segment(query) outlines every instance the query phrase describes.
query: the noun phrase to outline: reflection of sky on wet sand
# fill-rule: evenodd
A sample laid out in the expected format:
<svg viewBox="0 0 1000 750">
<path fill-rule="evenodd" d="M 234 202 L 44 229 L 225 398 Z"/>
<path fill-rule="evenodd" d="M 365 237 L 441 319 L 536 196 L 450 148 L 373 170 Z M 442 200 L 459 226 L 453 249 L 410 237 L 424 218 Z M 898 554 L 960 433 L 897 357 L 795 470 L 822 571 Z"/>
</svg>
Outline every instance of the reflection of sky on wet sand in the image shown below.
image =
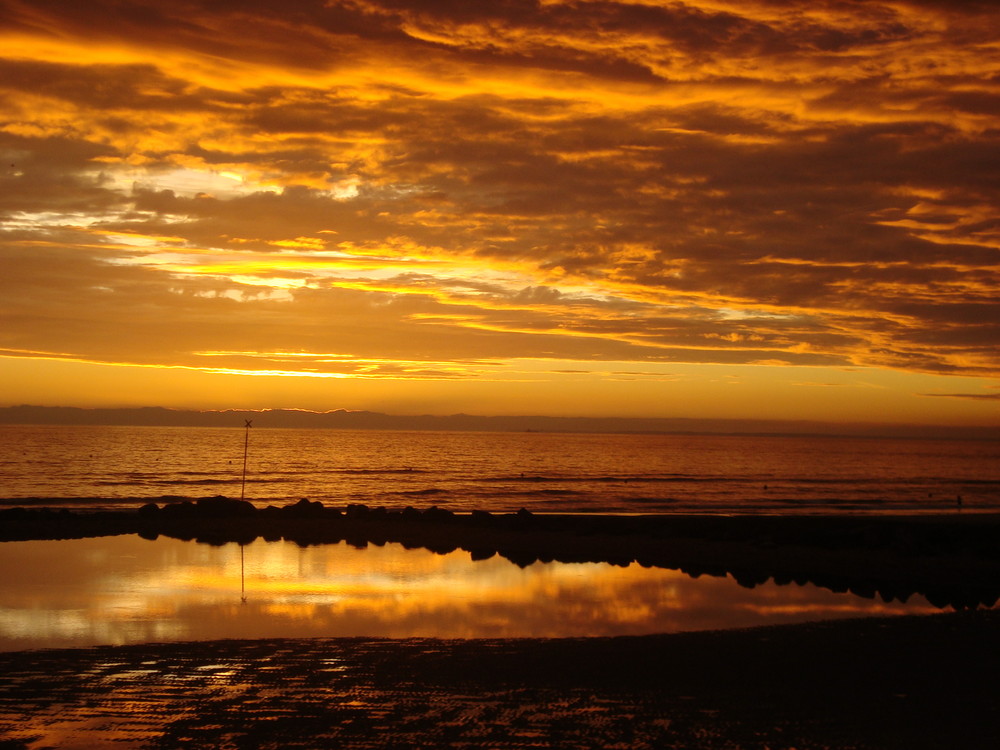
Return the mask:
<svg viewBox="0 0 1000 750">
<path fill-rule="evenodd" d="M 405 637 L 543 637 L 620 635 L 738 627 L 880 613 L 928 611 L 934 609 L 922 599 L 889 604 L 807 586 L 767 584 L 748 590 L 728 578 L 691 578 L 681 572 L 630 565 L 537 563 L 522 569 L 499 557 L 473 562 L 465 551 L 440 556 L 425 550 L 407 550 L 396 544 L 359 550 L 344 543 L 304 548 L 291 544 L 258 541 L 244 548 L 245 604 L 241 602 L 241 554 L 237 544 L 216 547 L 163 538 L 154 542 L 131 536 L 65 541 L 0 543 L 0 568 L 11 573 L 0 584 L 0 649 L 232 638 L 340 636 Z"/>
</svg>

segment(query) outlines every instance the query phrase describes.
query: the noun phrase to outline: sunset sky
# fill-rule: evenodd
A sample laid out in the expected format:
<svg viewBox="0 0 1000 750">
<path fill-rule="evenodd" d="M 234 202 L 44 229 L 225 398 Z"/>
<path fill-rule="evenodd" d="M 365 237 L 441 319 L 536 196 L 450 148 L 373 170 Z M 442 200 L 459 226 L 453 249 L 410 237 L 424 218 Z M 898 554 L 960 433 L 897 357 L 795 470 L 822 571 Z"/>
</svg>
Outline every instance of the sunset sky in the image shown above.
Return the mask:
<svg viewBox="0 0 1000 750">
<path fill-rule="evenodd" d="M 764 418 L 1000 425 L 1000 12 L 996 3 L 937 0 L 608 0 L 207 0 L 0 1 L 0 404 L 241 408 L 369 409 L 403 414 L 438 413 Z"/>
</svg>

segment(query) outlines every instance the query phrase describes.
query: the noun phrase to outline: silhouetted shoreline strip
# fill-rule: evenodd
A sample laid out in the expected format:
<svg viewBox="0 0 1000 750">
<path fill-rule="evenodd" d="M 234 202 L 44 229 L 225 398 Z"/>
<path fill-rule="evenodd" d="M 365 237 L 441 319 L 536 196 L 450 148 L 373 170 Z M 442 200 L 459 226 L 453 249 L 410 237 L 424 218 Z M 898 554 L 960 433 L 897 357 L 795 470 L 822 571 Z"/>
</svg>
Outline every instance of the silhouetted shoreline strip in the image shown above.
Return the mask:
<svg viewBox="0 0 1000 750">
<path fill-rule="evenodd" d="M 0 511 L 0 541 L 77 538 L 132 533 L 154 540 L 158 535 L 216 545 L 286 540 L 302 546 L 345 542 L 360 547 L 394 542 L 443 554 L 463 549 L 474 559 L 486 559 L 497 554 L 522 567 L 537 562 L 602 562 L 625 566 L 635 562 L 645 566 L 679 570 L 692 576 L 731 574 L 740 585 L 752 587 L 772 579 L 778 583 L 811 583 L 836 592 L 847 591 L 869 598 L 905 601 L 914 594 L 924 595 L 934 606 L 959 609 L 994 606 L 1000 597 L 1000 515 L 844 516 L 722 516 L 698 515 L 626 516 L 474 512 L 464 515 L 437 508 L 392 511 L 360 505 L 337 509 L 304 499 L 288 506 L 259 509 L 244 501 L 219 497 L 162 505 L 150 503 L 136 511 L 79 512 L 66 510 L 16 508 Z"/>
</svg>

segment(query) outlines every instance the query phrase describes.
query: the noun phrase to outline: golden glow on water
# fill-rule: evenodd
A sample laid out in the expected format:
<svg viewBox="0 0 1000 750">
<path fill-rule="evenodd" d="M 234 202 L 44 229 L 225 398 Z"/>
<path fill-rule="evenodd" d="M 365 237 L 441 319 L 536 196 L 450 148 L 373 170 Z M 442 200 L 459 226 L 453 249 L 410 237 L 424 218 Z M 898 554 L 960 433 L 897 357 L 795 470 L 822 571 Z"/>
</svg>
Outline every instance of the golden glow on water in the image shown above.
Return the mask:
<svg viewBox="0 0 1000 750">
<path fill-rule="evenodd" d="M 81 646 L 167 640 L 334 636 L 415 637 L 542 637 L 615 635 L 727 628 L 879 613 L 935 611 L 927 602 L 911 600 L 905 607 L 804 586 L 763 585 L 748 590 L 729 578 L 690 577 L 680 572 L 632 565 L 536 563 L 523 569 L 498 556 L 474 562 L 465 551 L 440 555 L 424 550 L 407 550 L 396 544 L 358 549 L 342 544 L 301 548 L 290 543 L 255 542 L 244 548 L 242 579 L 240 548 L 234 544 L 218 547 L 166 539 L 153 542 L 130 536 L 53 542 L 10 542 L 0 545 L 2 568 L 24 572 L 5 581 L 0 592 L 0 647 L 7 650 L 55 646 Z"/>
</svg>

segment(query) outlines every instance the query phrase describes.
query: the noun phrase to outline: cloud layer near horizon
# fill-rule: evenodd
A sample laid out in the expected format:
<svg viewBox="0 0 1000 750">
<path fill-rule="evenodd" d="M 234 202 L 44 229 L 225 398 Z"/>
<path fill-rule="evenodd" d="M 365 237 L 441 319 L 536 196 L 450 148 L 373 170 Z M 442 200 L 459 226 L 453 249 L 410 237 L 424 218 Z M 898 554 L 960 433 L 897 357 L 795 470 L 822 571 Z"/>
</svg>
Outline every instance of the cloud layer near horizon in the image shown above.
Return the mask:
<svg viewBox="0 0 1000 750">
<path fill-rule="evenodd" d="M 516 369 L 516 360 L 634 363 L 771 363 L 870 367 L 986 377 L 1000 376 L 1000 15 L 992 3 L 693 0 L 689 2 L 376 0 L 253 2 L 4 1 L 0 34 L 0 255 L 0 354 L 118 363 L 373 377 L 462 378 Z"/>
</svg>

